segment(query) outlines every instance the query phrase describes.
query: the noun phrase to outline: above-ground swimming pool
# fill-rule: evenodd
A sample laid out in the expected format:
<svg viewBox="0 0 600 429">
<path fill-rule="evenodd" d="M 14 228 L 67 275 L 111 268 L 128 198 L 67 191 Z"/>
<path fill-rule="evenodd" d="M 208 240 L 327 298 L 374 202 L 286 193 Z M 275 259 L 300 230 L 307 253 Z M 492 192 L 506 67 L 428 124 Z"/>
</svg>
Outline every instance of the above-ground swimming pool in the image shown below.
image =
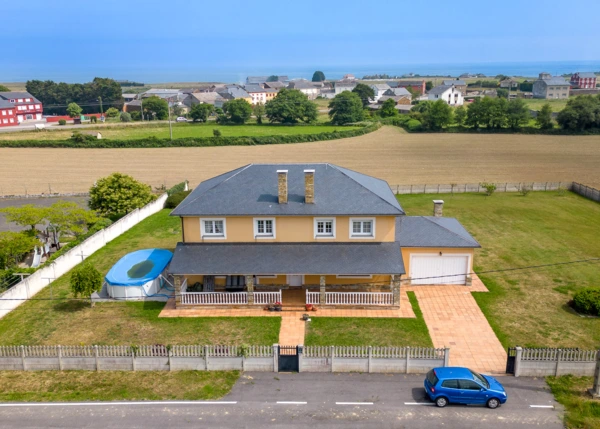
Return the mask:
<svg viewBox="0 0 600 429">
<path fill-rule="evenodd" d="M 141 298 L 150 297 L 156 295 L 165 283 L 164 279 L 165 271 L 171 260 L 173 255 L 169 250 L 161 249 L 145 249 L 130 253 L 121 258 L 110 270 L 105 277 L 109 296 L 113 298 Z"/>
</svg>

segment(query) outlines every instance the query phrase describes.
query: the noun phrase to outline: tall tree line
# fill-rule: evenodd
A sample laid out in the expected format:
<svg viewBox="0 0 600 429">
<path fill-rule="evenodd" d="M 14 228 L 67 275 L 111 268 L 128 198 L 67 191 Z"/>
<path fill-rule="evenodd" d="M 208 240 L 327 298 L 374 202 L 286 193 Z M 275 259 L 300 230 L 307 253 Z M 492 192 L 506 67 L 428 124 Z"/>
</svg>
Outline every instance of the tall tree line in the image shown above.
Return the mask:
<svg viewBox="0 0 600 429">
<path fill-rule="evenodd" d="M 69 103 L 76 103 L 82 107 L 84 114 L 89 113 L 100 113 L 100 104 L 99 97 L 102 101 L 102 106 L 104 111 L 111 107 L 121 110 L 123 106 L 122 90 L 120 85 L 113 79 L 96 77 L 92 82 L 81 84 L 70 84 L 62 82 L 58 83 L 50 80 L 45 81 L 35 80 L 27 81 L 26 86 L 27 91 L 43 103 L 45 114 L 56 114 L 61 115 L 66 114 L 66 108 Z"/>
</svg>

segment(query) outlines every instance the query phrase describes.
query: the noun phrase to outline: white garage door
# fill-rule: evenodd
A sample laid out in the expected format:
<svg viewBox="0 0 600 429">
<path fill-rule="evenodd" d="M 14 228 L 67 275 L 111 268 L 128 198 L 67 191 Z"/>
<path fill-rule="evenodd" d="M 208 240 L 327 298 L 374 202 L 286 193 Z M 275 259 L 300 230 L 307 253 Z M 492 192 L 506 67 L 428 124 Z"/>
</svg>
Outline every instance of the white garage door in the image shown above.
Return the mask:
<svg viewBox="0 0 600 429">
<path fill-rule="evenodd" d="M 411 257 L 410 265 L 412 284 L 459 284 L 464 285 L 466 282 L 466 275 L 469 270 L 468 260 L 468 255 L 419 255 L 413 254 Z"/>
</svg>

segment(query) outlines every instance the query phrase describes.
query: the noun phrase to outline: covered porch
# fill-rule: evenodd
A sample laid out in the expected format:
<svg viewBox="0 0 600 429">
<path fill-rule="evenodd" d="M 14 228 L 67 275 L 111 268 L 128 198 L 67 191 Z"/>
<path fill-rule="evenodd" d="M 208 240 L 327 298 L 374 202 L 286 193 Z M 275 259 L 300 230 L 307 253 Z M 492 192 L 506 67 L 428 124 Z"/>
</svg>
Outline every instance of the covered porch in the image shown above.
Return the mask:
<svg viewBox="0 0 600 429">
<path fill-rule="evenodd" d="M 350 243 L 314 244 L 307 243 L 291 244 L 187 244 L 179 243 L 175 251 L 173 261 L 169 270 L 175 280 L 177 308 L 205 308 L 209 307 L 258 308 L 276 304 L 283 308 L 296 309 L 310 304 L 324 308 L 400 308 L 400 283 L 404 268 L 401 252 L 397 243 L 378 243 L 360 244 Z"/>
</svg>

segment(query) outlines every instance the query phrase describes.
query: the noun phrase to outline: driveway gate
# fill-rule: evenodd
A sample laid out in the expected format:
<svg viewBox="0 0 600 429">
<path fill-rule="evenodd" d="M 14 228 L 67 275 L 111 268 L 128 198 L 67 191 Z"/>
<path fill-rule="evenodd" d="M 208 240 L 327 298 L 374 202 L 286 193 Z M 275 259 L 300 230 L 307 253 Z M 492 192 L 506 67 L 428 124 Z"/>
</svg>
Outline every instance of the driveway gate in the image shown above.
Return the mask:
<svg viewBox="0 0 600 429">
<path fill-rule="evenodd" d="M 515 372 L 516 349 L 515 347 L 511 347 L 507 349 L 507 354 L 506 373 L 509 374 L 514 374 Z"/>
<path fill-rule="evenodd" d="M 278 372 L 299 372 L 299 360 L 300 346 L 278 346 Z"/>
</svg>

